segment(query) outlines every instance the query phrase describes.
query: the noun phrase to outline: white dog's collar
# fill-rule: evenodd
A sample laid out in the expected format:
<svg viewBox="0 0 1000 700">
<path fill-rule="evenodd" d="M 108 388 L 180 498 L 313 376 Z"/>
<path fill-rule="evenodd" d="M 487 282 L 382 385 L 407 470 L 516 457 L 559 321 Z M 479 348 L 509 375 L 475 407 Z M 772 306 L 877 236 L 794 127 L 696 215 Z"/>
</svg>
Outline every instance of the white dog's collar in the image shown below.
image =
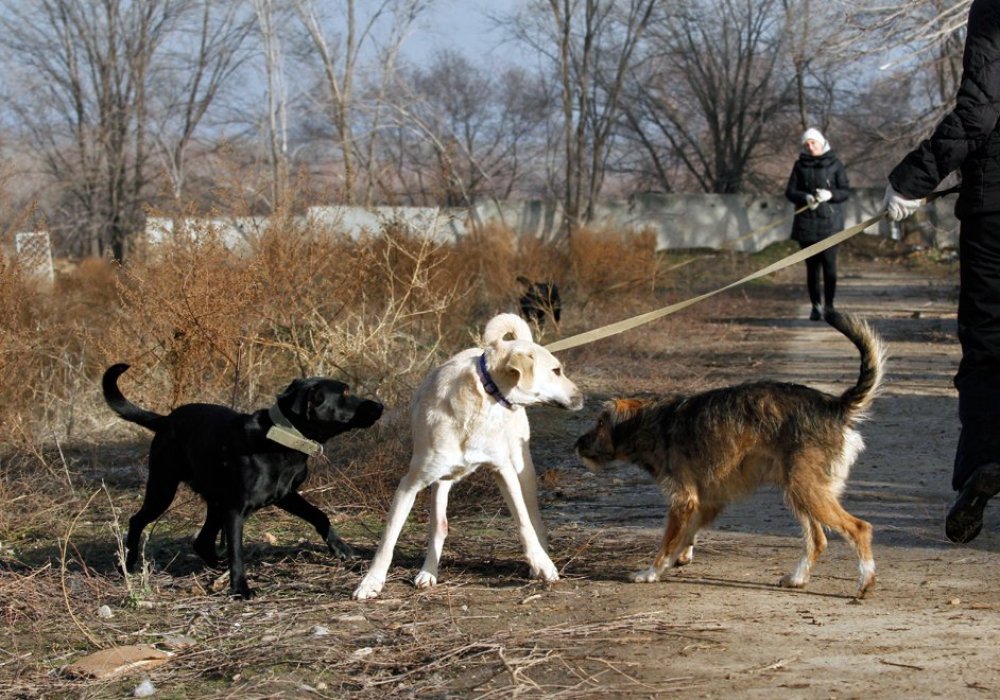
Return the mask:
<svg viewBox="0 0 1000 700">
<path fill-rule="evenodd" d="M 484 352 L 478 359 L 477 367 L 480 380 L 486 393 L 493 397 L 498 403 L 506 408 L 513 410 L 516 407 L 505 397 L 488 372 L 486 364 L 486 353 Z"/>
<path fill-rule="evenodd" d="M 269 408 L 268 413 L 274 424 L 268 431 L 266 435 L 268 439 L 284 446 L 314 457 L 322 455 L 324 450 L 323 445 L 307 438 L 297 429 L 290 422 L 283 414 L 276 403 Z"/>
</svg>

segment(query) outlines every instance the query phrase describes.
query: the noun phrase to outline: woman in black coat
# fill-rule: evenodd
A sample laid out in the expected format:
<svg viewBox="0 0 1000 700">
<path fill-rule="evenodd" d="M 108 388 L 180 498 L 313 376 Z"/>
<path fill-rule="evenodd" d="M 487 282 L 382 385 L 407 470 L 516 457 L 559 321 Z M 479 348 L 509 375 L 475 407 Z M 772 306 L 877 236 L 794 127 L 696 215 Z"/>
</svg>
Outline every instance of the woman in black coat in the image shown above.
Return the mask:
<svg viewBox="0 0 1000 700">
<path fill-rule="evenodd" d="M 831 149 L 826 139 L 818 129 L 810 128 L 802 136 L 802 152 L 793 167 L 786 190 L 786 197 L 798 208 L 809 207 L 794 217 L 791 237 L 804 248 L 842 230 L 845 218 L 843 204 L 849 197 L 849 184 L 845 168 Z M 822 318 L 823 307 L 832 311 L 836 289 L 837 273 L 836 267 L 837 245 L 806 259 L 807 287 L 812 308 L 810 319 L 816 322 Z M 822 296 L 820 285 L 822 277 Z"/>
</svg>

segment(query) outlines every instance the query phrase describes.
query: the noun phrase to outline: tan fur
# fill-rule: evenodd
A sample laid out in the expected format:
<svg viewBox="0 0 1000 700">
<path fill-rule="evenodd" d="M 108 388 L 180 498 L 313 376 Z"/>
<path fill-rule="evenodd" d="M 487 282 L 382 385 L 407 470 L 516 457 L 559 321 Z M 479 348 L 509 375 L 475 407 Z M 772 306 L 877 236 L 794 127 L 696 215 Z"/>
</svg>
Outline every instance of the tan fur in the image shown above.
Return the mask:
<svg viewBox="0 0 1000 700">
<path fill-rule="evenodd" d="M 635 582 L 655 582 L 667 568 L 690 562 L 697 532 L 711 523 L 726 505 L 769 483 L 779 486 L 803 528 L 804 554 L 795 570 L 781 579 L 780 586 L 804 588 L 814 563 L 827 546 L 824 526 L 838 531 L 855 548 L 859 561 L 859 599 L 875 584 L 875 569 L 871 551 L 872 525 L 846 512 L 838 502 L 851 467 L 864 445 L 854 426 L 869 408 L 882 380 L 885 352 L 878 337 L 864 322 L 838 313 L 827 320 L 857 345 L 862 359 L 858 383 L 837 397 L 801 385 L 772 382 L 760 382 L 719 389 L 688 397 L 616 400 L 607 403 L 594 428 L 577 440 L 577 453 L 591 469 L 617 459 L 637 464 L 651 473 L 670 501 L 663 539 L 651 568 L 634 575 Z"/>
<path fill-rule="evenodd" d="M 483 335 L 484 347 L 463 350 L 429 373 L 415 393 L 411 409 L 411 423 L 414 446 L 410 466 L 393 497 L 386 528 L 368 572 L 354 592 L 355 600 L 376 597 L 383 587 L 394 548 L 418 491 L 433 485 L 425 562 L 413 582 L 418 588 L 436 585 L 441 553 L 448 528 L 446 510 L 450 486 L 482 466 L 492 471 L 515 521 L 532 576 L 552 581 L 558 579 L 558 572 L 547 553 L 547 535 L 538 510 L 536 476 L 529 449 L 530 430 L 524 406 L 546 404 L 577 411 L 583 404 L 583 396 L 575 384 L 563 375 L 561 364 L 550 352 L 533 342 L 529 326 L 518 315 L 500 314 L 489 321 Z M 485 356 L 489 374 L 513 407 L 507 408 L 486 392 L 477 368 L 480 356 Z"/>
</svg>

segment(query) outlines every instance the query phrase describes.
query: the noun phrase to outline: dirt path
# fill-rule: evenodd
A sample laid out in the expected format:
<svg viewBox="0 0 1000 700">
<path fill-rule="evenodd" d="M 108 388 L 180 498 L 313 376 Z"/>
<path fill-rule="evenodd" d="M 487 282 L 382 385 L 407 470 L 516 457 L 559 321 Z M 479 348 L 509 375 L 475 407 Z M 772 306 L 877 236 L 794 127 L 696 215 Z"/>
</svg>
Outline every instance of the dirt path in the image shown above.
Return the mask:
<svg viewBox="0 0 1000 700">
<path fill-rule="evenodd" d="M 657 585 L 619 584 L 626 573 L 648 566 L 660 536 L 664 499 L 638 469 L 621 467 L 601 476 L 571 476 L 544 508 L 558 535 L 601 539 L 608 550 L 606 562 L 590 562 L 585 585 L 595 599 L 610 600 L 618 616 L 658 610 L 679 626 L 712 628 L 692 635 L 698 639 L 678 646 L 675 640 L 652 639 L 603 651 L 628 665 L 630 678 L 657 689 L 677 677 L 673 689 L 683 697 L 956 697 L 997 697 L 1000 693 L 1000 594 L 997 550 L 1000 546 L 1000 508 L 987 513 L 985 532 L 970 546 L 952 546 L 943 536 L 943 519 L 951 499 L 950 466 L 957 435 L 956 402 L 950 382 L 959 354 L 953 334 L 954 303 L 948 289 L 905 274 L 862 274 L 841 281 L 840 307 L 869 317 L 888 341 L 891 355 L 885 392 L 862 431 L 869 447 L 855 466 L 843 503 L 848 510 L 874 524 L 878 584 L 873 596 L 859 603 L 851 599 L 856 573 L 854 553 L 834 534 L 806 592 L 776 589 L 777 579 L 795 565 L 800 545 L 798 527 L 776 493 L 763 493 L 727 511 L 701 540 L 694 563 Z M 755 335 L 765 335 L 773 350 L 765 375 L 839 392 L 856 377 L 857 357 L 854 348 L 823 324 L 799 320 L 748 319 Z M 629 695 L 642 691 L 624 680 L 618 690 Z M 624 552 L 618 555 L 607 540 L 616 540 Z"/>
</svg>

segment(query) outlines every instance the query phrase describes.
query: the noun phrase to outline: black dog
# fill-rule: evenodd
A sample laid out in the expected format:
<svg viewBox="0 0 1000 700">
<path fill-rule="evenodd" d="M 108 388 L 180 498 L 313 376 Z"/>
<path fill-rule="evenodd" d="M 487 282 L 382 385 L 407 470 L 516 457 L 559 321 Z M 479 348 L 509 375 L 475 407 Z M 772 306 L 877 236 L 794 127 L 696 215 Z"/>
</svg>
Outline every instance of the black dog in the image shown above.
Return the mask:
<svg viewBox="0 0 1000 700">
<path fill-rule="evenodd" d="M 295 379 L 278 397 L 273 407 L 247 415 L 216 404 L 184 404 L 165 416 L 137 407 L 122 396 L 116 379 L 130 367 L 126 364 L 116 364 L 105 371 L 102 382 L 104 397 L 110 407 L 124 419 L 154 431 L 149 457 L 149 474 L 144 501 L 138 512 L 130 519 L 126 543 L 126 570 L 134 571 L 142 530 L 166 511 L 182 480 L 207 501 L 206 521 L 195 540 L 194 549 L 209 566 L 218 564 L 214 543 L 223 527 L 229 560 L 231 592 L 246 599 L 253 595 L 245 576 L 242 542 L 243 525 L 247 515 L 271 503 L 311 523 L 336 556 L 349 559 L 354 553 L 335 533 L 326 515 L 296 492 L 307 476 L 307 456 L 322 453 L 322 442 L 348 430 L 371 427 L 384 411 L 380 403 L 351 396 L 346 385 L 336 380 L 317 378 Z"/>
<path fill-rule="evenodd" d="M 555 283 L 547 282 L 533 282 L 525 276 L 517 276 L 517 280 L 524 288 L 524 292 L 519 300 L 522 316 L 530 322 L 534 321 L 541 329 L 547 317 L 551 317 L 558 326 L 560 321 L 561 309 L 561 301 L 558 289 Z"/>
</svg>

